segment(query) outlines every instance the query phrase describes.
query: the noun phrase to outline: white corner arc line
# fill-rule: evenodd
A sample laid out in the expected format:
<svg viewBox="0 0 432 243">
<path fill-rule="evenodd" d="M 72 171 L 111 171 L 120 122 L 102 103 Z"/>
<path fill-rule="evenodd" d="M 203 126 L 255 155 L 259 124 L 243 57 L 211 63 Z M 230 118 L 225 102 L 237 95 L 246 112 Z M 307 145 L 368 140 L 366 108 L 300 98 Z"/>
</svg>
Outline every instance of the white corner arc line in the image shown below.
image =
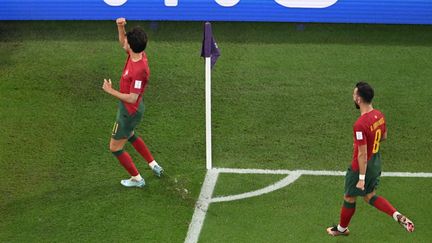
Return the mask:
<svg viewBox="0 0 432 243">
<path fill-rule="evenodd" d="M 198 239 L 205 219 L 206 213 L 208 209 L 216 182 L 219 174 L 216 170 L 211 169 L 207 171 L 204 182 L 201 189 L 201 192 L 197 201 L 191 223 L 190 223 L 187 235 L 184 243 L 194 243 L 198 242 Z"/>
<path fill-rule="evenodd" d="M 279 181 L 273 184 L 261 189 L 253 191 L 235 195 L 224 196 L 212 198 L 210 201 L 211 203 L 220 202 L 224 202 L 237 200 L 258 196 L 263 195 L 282 188 L 289 185 L 290 184 L 297 180 L 301 175 L 301 173 L 296 172 L 292 172 L 291 174 Z"/>
</svg>

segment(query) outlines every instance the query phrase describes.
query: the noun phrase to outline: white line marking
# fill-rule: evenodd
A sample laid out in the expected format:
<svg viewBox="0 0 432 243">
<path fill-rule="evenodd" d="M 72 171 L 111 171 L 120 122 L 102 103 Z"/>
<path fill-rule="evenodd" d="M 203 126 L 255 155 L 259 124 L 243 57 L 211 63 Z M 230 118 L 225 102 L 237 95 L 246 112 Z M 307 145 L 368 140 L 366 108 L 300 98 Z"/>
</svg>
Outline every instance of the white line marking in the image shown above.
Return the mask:
<svg viewBox="0 0 432 243">
<path fill-rule="evenodd" d="M 432 177 L 432 173 L 418 172 L 384 172 L 383 171 L 382 176 L 395 177 L 413 177 L 420 178 L 418 177 L 428 178 Z"/>
<path fill-rule="evenodd" d="M 248 169 L 226 168 L 213 168 L 216 170 L 220 173 L 224 173 L 245 174 L 286 174 L 297 173 L 309 175 L 322 175 L 337 176 L 341 176 L 345 175 L 346 172 L 340 171 L 329 171 L 321 170 L 323 171 L 305 170 L 279 170 L 257 169 Z"/>
<path fill-rule="evenodd" d="M 196 204 L 194 213 L 190 224 L 185 243 L 194 243 L 198 242 L 199 236 L 205 219 L 206 213 L 209 207 L 210 203 L 217 202 L 223 202 L 242 199 L 262 195 L 287 186 L 295 181 L 302 175 L 329 176 L 344 176 L 346 172 L 342 171 L 310 170 L 277 170 L 255 169 L 225 168 L 215 168 L 207 171 L 207 173 L 202 187 L 200 195 Z M 236 195 L 225 196 L 212 198 L 212 196 L 218 177 L 219 173 L 250 174 L 287 174 L 288 176 L 281 180 L 267 187 L 254 191 Z M 381 176 L 390 177 L 405 177 L 428 178 L 432 178 L 432 173 L 426 172 L 383 172 Z"/>
<path fill-rule="evenodd" d="M 345 176 L 346 172 L 347 171 L 330 171 L 322 170 L 318 171 L 312 170 L 298 170 L 298 172 L 304 175 L 308 175 L 325 176 Z"/>
<path fill-rule="evenodd" d="M 224 202 L 237 200 L 258 196 L 263 195 L 287 186 L 292 183 L 296 180 L 301 176 L 301 174 L 296 172 L 293 172 L 283 179 L 271 185 L 261 189 L 236 195 L 224 196 L 220 197 L 212 198 L 210 202 L 212 203 L 217 202 Z"/>
<path fill-rule="evenodd" d="M 228 168 L 215 168 L 213 169 L 217 171 L 220 173 L 226 173 L 245 174 L 289 174 L 293 172 L 294 171 L 286 170 L 277 170 L 259 169 L 246 169 Z"/>
<path fill-rule="evenodd" d="M 316 170 L 279 170 L 257 169 L 252 169 L 230 168 L 213 168 L 220 173 L 248 174 L 290 174 L 295 172 L 304 175 L 330 176 L 343 176 L 347 173 L 344 171 L 338 171 Z M 426 172 L 382 172 L 382 176 L 391 177 L 423 177 L 428 178 L 432 177 L 432 173 Z"/>
<path fill-rule="evenodd" d="M 188 231 L 187 236 L 184 243 L 194 243 L 198 242 L 199 235 L 201 231 L 209 205 L 211 201 L 212 194 L 219 174 L 217 171 L 210 169 L 212 170 L 208 170 L 203 184 L 202 186 L 200 195 L 196 204 L 194 213 Z"/>
</svg>

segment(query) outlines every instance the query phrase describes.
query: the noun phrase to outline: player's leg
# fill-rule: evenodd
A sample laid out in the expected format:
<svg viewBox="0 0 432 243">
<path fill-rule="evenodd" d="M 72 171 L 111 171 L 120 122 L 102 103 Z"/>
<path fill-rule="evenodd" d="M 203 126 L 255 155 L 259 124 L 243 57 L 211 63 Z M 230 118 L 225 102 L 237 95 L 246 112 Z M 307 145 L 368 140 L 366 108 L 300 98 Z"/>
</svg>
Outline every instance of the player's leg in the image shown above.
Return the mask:
<svg viewBox="0 0 432 243">
<path fill-rule="evenodd" d="M 141 137 L 137 136 L 135 132 L 132 132 L 132 134 L 129 138 L 128 140 L 140 155 L 145 159 L 155 175 L 159 177 L 163 174 L 163 169 L 154 159 L 151 153 L 145 143 Z"/>
<path fill-rule="evenodd" d="M 131 176 L 131 178 L 126 180 L 122 180 L 121 184 L 127 187 L 143 187 L 145 184 L 144 180 L 139 173 L 134 164 L 129 154 L 123 150 L 123 148 L 127 141 L 127 139 L 132 133 L 135 127 L 139 122 L 142 116 L 142 112 L 138 112 L 134 115 L 130 115 L 122 102 L 119 102 L 119 108 L 117 114 L 116 121 L 113 128 L 112 135 L 110 142 L 110 149 L 120 162 L 122 166 L 126 169 Z"/>
<path fill-rule="evenodd" d="M 358 181 L 358 172 L 353 171 L 349 167 L 345 176 L 344 202 L 343 203 L 340 214 L 340 220 L 338 225 L 331 227 L 327 228 L 327 233 L 333 236 L 345 235 L 345 236 L 349 234 L 348 226 L 353 215 L 354 215 L 356 208 L 356 197 L 362 195 L 362 191 L 361 191 L 355 187 Z"/>
<path fill-rule="evenodd" d="M 142 187 L 146 184 L 144 180 L 139 173 L 134 164 L 129 154 L 125 151 L 123 149 L 124 146 L 127 141 L 127 139 L 117 139 L 111 138 L 110 143 L 110 150 L 113 154 L 118 159 L 120 163 L 127 171 L 131 176 L 131 178 L 126 180 L 122 180 L 121 183 L 123 186 L 130 187 Z"/>
<path fill-rule="evenodd" d="M 414 225 L 412 221 L 410 220 L 405 216 L 400 213 L 393 207 L 391 203 L 387 201 L 384 197 L 376 195 L 375 191 L 372 192 L 367 194 L 364 198 L 365 201 L 379 210 L 389 215 L 390 216 L 409 232 L 413 232 L 414 230 Z"/>
<path fill-rule="evenodd" d="M 364 200 L 374 207 L 390 216 L 409 232 L 414 231 L 414 224 L 408 218 L 401 214 L 394 208 L 390 202 L 389 202 L 383 197 L 376 195 L 376 189 L 379 185 L 381 172 L 381 164 L 380 153 L 376 153 L 368 163 L 365 181 L 365 187 L 366 195 L 364 196 Z"/>
<path fill-rule="evenodd" d="M 341 209 L 340 216 L 340 220 L 338 225 L 336 226 L 331 227 L 327 228 L 327 232 L 329 235 L 336 236 L 344 235 L 345 236 L 349 235 L 349 231 L 348 226 L 351 219 L 355 212 L 356 208 L 356 197 L 345 195 L 344 197 L 344 201 Z"/>
</svg>

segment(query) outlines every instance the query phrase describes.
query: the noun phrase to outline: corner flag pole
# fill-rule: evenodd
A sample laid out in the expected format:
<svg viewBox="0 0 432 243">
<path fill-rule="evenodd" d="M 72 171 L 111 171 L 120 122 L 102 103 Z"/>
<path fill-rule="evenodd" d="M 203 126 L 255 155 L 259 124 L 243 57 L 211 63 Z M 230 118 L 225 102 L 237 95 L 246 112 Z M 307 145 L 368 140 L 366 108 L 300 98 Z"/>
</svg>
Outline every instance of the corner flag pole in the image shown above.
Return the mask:
<svg viewBox="0 0 432 243">
<path fill-rule="evenodd" d="M 217 59 L 220 55 L 220 51 L 218 47 L 212 34 L 212 30 L 210 22 L 205 22 L 204 27 L 204 35 L 201 56 L 205 58 L 205 102 L 206 124 L 206 169 L 208 170 L 212 169 L 212 142 L 211 119 L 211 71 L 216 62 Z"/>
<path fill-rule="evenodd" d="M 211 118 L 211 57 L 206 57 L 205 60 L 205 102 L 206 124 L 206 168 L 207 170 L 212 169 L 212 138 L 211 123 L 212 125 Z"/>
</svg>

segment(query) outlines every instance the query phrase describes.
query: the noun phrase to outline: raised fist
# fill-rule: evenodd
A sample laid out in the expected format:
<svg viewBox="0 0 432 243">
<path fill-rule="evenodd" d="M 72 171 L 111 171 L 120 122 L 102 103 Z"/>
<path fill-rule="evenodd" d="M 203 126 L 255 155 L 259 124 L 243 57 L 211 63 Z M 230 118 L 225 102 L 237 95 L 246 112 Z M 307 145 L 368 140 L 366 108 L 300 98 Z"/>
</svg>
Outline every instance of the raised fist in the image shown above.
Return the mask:
<svg viewBox="0 0 432 243">
<path fill-rule="evenodd" d="M 122 17 L 121 18 L 117 18 L 116 20 L 116 24 L 119 25 L 124 25 L 122 26 L 126 25 L 126 19 Z"/>
</svg>

